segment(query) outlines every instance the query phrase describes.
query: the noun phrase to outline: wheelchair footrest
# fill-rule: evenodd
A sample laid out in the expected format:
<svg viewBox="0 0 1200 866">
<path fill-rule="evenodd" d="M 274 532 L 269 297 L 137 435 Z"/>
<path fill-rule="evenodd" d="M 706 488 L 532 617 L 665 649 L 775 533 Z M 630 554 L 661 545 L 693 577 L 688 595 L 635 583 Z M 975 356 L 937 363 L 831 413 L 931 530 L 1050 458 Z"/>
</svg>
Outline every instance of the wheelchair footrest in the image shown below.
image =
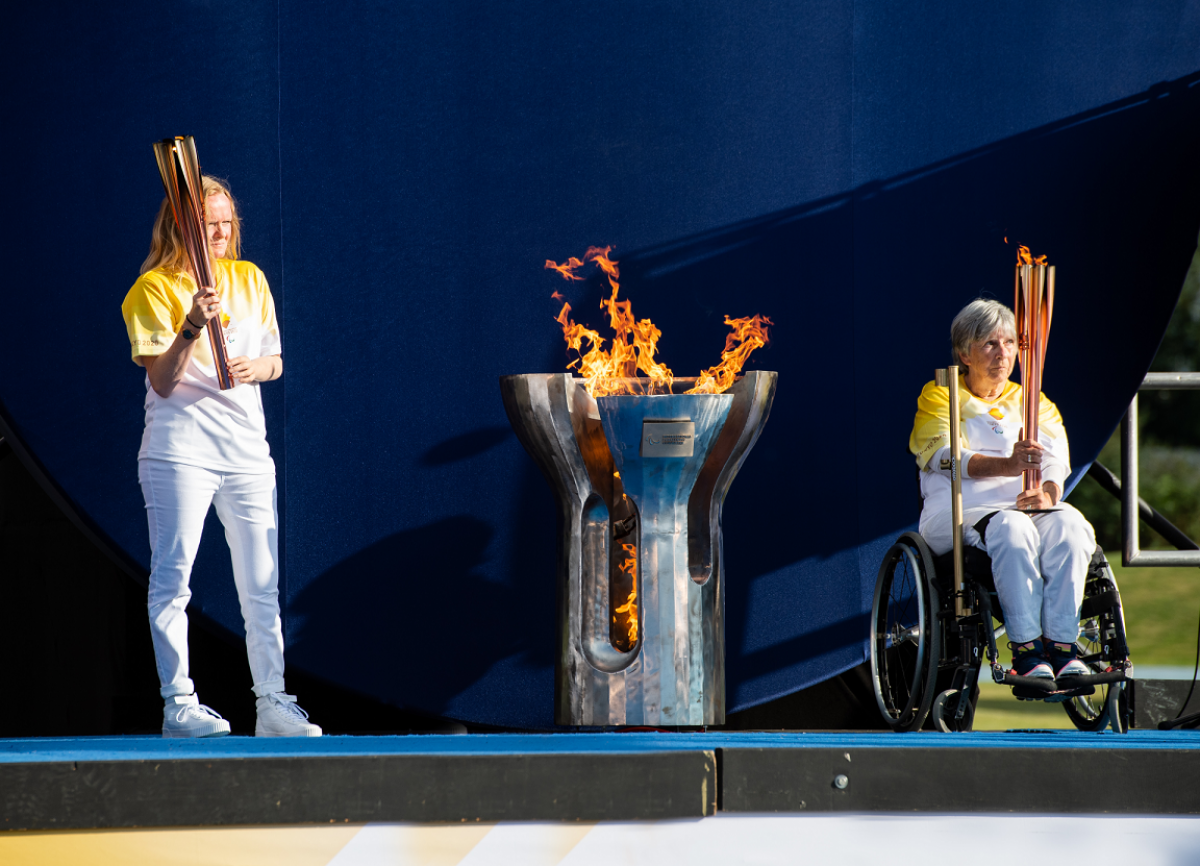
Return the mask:
<svg viewBox="0 0 1200 866">
<path fill-rule="evenodd" d="M 1060 686 L 1051 678 L 1021 676 L 1006 671 L 1001 682 L 1005 685 L 1018 686 L 1048 693 L 1060 690 Z"/>
<path fill-rule="evenodd" d="M 1057 681 L 1053 679 L 1021 676 L 1005 671 L 1001 683 L 1013 687 L 1013 696 L 1021 700 L 1033 701 L 1062 702 L 1070 698 L 1095 694 L 1094 686 L 1089 683 L 1068 683 L 1063 680 Z"/>
<path fill-rule="evenodd" d="M 1066 676 L 1060 677 L 1057 681 L 1060 688 L 1069 689 L 1127 681 L 1126 671 L 1121 669 L 1086 675 Z"/>
</svg>

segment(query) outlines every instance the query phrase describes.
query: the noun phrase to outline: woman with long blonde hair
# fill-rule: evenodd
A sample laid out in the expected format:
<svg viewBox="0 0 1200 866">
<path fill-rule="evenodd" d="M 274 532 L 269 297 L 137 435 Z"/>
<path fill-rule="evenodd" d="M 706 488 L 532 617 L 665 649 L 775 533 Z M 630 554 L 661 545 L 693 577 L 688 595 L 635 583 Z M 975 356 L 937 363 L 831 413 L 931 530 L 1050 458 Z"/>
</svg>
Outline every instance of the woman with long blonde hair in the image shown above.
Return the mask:
<svg viewBox="0 0 1200 866">
<path fill-rule="evenodd" d="M 184 245 L 168 199 L 164 197 L 153 225 L 150 251 L 139 271 L 140 275 L 159 268 L 171 273 L 186 271 L 189 263 Z M 236 203 L 223 180 L 209 176 L 202 176 L 202 189 L 206 202 L 215 196 L 224 196 L 229 202 L 232 215 L 229 238 L 223 258 L 235 260 L 240 259 L 241 243 L 241 228 Z"/>
<path fill-rule="evenodd" d="M 152 552 L 147 608 L 164 706 L 163 737 L 204 737 L 228 735 L 231 726 L 218 713 L 200 703 L 189 675 L 186 607 L 190 597 L 189 582 L 207 511 L 212 504 L 225 527 L 243 619 L 257 710 L 256 736 L 321 736 L 321 730 L 285 691 L 282 630 L 278 599 L 278 528 L 275 469 L 268 445 L 259 385 L 282 375 L 281 341 L 272 297 L 262 270 L 240 258 L 241 225 L 233 198 L 224 182 L 203 177 L 206 230 L 214 287 L 198 287 L 169 203 L 164 199 L 153 226 L 150 252 L 122 306 L 134 362 L 146 370 L 145 428 L 138 457 L 139 477 L 146 503 Z M 229 358 L 228 371 L 236 386 L 222 391 L 208 339 L 200 339 L 213 319 L 219 323 Z"/>
</svg>

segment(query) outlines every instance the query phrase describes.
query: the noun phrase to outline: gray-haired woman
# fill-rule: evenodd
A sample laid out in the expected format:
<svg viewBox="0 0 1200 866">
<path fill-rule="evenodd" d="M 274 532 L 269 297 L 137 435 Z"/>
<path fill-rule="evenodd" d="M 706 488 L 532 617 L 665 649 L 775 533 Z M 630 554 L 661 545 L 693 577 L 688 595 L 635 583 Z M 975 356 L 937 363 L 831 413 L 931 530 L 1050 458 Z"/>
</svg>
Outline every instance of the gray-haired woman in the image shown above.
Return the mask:
<svg viewBox="0 0 1200 866">
<path fill-rule="evenodd" d="M 1076 656 L 1079 615 L 1088 565 L 1096 547 L 1094 530 L 1080 512 L 1061 500 L 1064 482 L 1070 472 L 1069 447 L 1062 418 L 1054 404 L 1041 395 L 1038 442 L 1025 438 L 1021 418 L 1022 387 L 1009 379 L 1015 363 L 1016 339 L 1013 312 L 997 301 L 978 299 L 963 309 L 952 322 L 951 337 L 955 361 L 966 371 L 960 374 L 964 542 L 991 555 L 995 582 L 1013 654 L 1013 672 L 1024 677 L 1052 678 L 1089 673 Z M 936 555 L 952 548 L 948 389 L 929 383 L 922 389 L 909 446 L 920 468 L 923 503 L 919 530 Z M 1042 485 L 1024 492 L 1021 472 L 1032 467 L 1041 469 Z M 1015 687 L 1018 697 L 1043 698 L 1047 693 Z M 1048 700 L 1065 700 L 1065 693 L 1052 693 Z"/>
</svg>

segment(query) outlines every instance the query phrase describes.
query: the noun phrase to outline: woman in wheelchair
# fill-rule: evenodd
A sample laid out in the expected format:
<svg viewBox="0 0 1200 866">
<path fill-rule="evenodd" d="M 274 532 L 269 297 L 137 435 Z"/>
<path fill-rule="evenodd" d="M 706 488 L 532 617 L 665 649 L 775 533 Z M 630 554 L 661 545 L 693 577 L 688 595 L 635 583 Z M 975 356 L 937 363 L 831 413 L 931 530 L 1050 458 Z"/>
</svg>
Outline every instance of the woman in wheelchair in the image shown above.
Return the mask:
<svg viewBox="0 0 1200 866">
<path fill-rule="evenodd" d="M 1061 416 L 1052 402 L 1041 396 L 1038 442 L 1025 438 L 1021 425 L 1021 386 L 1010 380 L 1016 357 L 1016 336 L 1013 312 L 998 301 L 979 299 L 969 304 L 952 320 L 951 339 L 954 359 L 966 371 L 960 376 L 962 453 L 963 542 L 990 554 L 995 585 L 1012 651 L 1012 673 L 1021 677 L 1050 680 L 1088 674 L 1090 669 L 1076 657 L 1085 582 L 1096 545 L 1093 527 L 1077 509 L 1059 500 L 1070 469 L 1068 440 Z M 923 503 L 918 530 L 936 556 L 952 549 L 948 391 L 930 382 L 922 389 L 909 445 L 918 463 Z M 1039 690 L 1017 685 L 1013 692 L 1019 697 L 1064 701 L 1071 692 Z M 1036 467 L 1041 469 L 1041 487 L 1022 491 L 1022 470 Z"/>
</svg>

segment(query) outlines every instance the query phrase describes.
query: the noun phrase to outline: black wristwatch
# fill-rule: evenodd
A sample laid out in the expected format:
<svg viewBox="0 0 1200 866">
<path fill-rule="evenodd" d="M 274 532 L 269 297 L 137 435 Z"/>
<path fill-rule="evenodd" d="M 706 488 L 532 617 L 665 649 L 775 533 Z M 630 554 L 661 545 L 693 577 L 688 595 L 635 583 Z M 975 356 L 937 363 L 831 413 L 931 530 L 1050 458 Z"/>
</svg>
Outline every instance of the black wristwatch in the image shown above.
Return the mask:
<svg viewBox="0 0 1200 866">
<path fill-rule="evenodd" d="M 195 339 L 199 337 L 200 333 L 185 327 L 181 332 L 185 339 L 190 341 Z"/>
</svg>

